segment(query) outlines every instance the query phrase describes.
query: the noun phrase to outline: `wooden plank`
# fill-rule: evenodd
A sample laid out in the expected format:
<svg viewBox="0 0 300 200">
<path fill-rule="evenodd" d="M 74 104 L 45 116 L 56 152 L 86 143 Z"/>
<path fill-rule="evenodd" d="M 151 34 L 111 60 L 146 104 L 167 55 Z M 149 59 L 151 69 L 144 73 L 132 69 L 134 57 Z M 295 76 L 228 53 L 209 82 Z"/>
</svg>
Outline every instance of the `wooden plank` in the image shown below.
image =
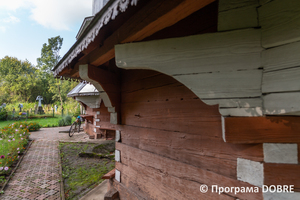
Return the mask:
<svg viewBox="0 0 300 200">
<path fill-rule="evenodd" d="M 266 95 L 263 97 L 264 101 L 264 113 L 266 114 L 279 115 L 299 115 L 300 109 L 300 103 L 299 105 L 300 99 L 300 92 L 292 92 L 288 93 L 277 93 Z"/>
<path fill-rule="evenodd" d="M 228 71 L 242 69 L 256 69 L 260 67 L 260 56 L 262 49 L 261 47 L 260 30 L 254 29 L 245 29 L 247 30 L 242 30 L 218 33 L 211 33 L 193 36 L 179 38 L 175 38 L 143 42 L 118 45 L 115 46 L 116 60 L 117 67 L 128 69 L 150 69 L 161 72 L 168 75 L 184 74 L 210 72 L 223 71 Z"/>
<path fill-rule="evenodd" d="M 162 195 L 160 199 L 174 199 L 172 195 L 176 195 L 177 199 L 233 199 L 236 197 L 243 199 L 262 199 L 261 193 L 242 193 L 237 194 L 231 193 L 224 193 L 220 194 L 211 192 L 203 193 L 199 192 L 199 186 L 202 184 L 206 184 L 210 187 L 213 185 L 232 187 L 236 186 L 243 187 L 252 186 L 252 185 L 233 179 L 228 178 L 209 171 L 176 161 L 145 151 L 125 145 L 121 143 L 117 143 L 115 148 L 122 152 L 121 157 L 122 163 L 117 163 L 116 168 L 120 170 L 123 175 L 125 174 L 129 180 L 136 184 L 127 183 L 125 180 L 125 184 L 127 187 L 134 186 L 137 190 L 137 185 L 144 192 L 148 194 L 150 199 L 158 199 L 158 195 Z M 157 162 L 153 162 L 154 159 Z M 167 194 L 168 196 L 163 196 Z"/>
<path fill-rule="evenodd" d="M 103 176 L 102 177 L 101 179 L 111 179 L 115 177 L 115 169 L 112 170 Z"/>
<path fill-rule="evenodd" d="M 236 30 L 237 29 L 249 28 L 258 27 L 258 19 L 257 6 L 259 5 L 253 5 L 255 6 L 250 6 L 238 8 L 236 9 L 219 12 L 218 19 L 218 31 Z"/>
<path fill-rule="evenodd" d="M 237 158 L 241 157 L 256 161 L 263 161 L 262 145 L 256 145 L 232 144 L 224 143 L 221 133 L 217 134 L 211 134 L 213 133 L 199 131 L 199 134 L 182 133 L 176 132 L 134 127 L 128 126 L 122 126 L 122 143 L 139 148 L 143 150 L 147 151 L 185 163 L 205 169 L 228 177 L 235 178 L 236 176 L 236 162 Z M 201 130 L 200 126 L 198 130 Z"/>
<path fill-rule="evenodd" d="M 203 130 L 210 130 L 214 126 L 215 126 L 214 130 L 217 129 L 221 132 L 221 118 L 219 113 L 217 107 L 210 108 L 209 106 L 205 107 L 205 104 L 198 99 L 193 99 L 191 100 L 186 100 L 184 104 L 180 100 L 176 101 L 165 101 L 133 103 L 126 103 L 122 104 L 122 108 L 121 112 L 122 118 L 122 124 L 130 125 L 134 126 L 151 128 L 163 130 L 179 131 L 183 132 L 188 131 L 197 133 L 200 130 L 196 127 L 191 126 L 197 123 Z M 182 105 L 179 106 L 180 102 Z"/>
<path fill-rule="evenodd" d="M 261 88 L 262 70 L 248 70 L 244 71 L 221 72 L 211 73 L 198 74 L 184 75 L 180 75 L 173 77 L 186 86 L 192 91 L 201 99 L 206 103 L 205 99 L 229 98 L 244 97 L 246 98 L 251 97 L 257 97 L 261 95 Z"/>
<path fill-rule="evenodd" d="M 300 42 L 295 42 L 289 44 L 265 50 L 262 53 L 262 66 L 264 67 L 264 71 L 267 72 L 271 71 L 284 69 L 287 68 L 296 67 L 300 66 L 300 58 L 298 53 L 300 50 Z"/>
<path fill-rule="evenodd" d="M 260 24 L 262 28 L 262 47 L 268 48 L 295 42 L 300 40 L 299 25 L 300 27 L 300 1 L 296 0 L 287 0 L 283 1 L 273 1 L 269 3 L 262 6 L 258 9 L 260 18 Z"/>
<path fill-rule="evenodd" d="M 296 164 L 282 164 L 264 163 L 264 184 L 267 185 L 294 185 L 294 191 L 296 192 L 300 192 L 300 165 Z"/>
<path fill-rule="evenodd" d="M 271 116 L 269 117 L 224 117 L 224 133 L 225 141 L 229 143 L 300 143 L 300 117 L 291 117 L 283 116 L 281 117 Z"/>
<path fill-rule="evenodd" d="M 287 92 L 300 91 L 300 83 L 299 79 L 300 75 L 300 66 L 296 68 L 284 69 L 282 70 L 265 73 L 263 73 L 263 77 L 262 90 L 263 93 L 282 92 Z"/>
<path fill-rule="evenodd" d="M 219 12 L 224 11 L 225 11 L 238 8 L 250 6 L 259 6 L 258 1 L 259 0 L 219 0 Z"/>
</svg>

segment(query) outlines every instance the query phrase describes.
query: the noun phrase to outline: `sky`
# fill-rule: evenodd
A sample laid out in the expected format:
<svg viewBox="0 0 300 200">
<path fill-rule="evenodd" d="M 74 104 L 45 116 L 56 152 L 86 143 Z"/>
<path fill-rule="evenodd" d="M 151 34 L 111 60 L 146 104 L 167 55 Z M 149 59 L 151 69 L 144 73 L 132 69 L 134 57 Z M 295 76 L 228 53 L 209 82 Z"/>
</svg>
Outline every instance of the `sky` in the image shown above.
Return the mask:
<svg viewBox="0 0 300 200">
<path fill-rule="evenodd" d="M 59 35 L 63 38 L 63 44 L 60 52 L 61 58 L 67 52 L 76 41 L 76 36 L 85 17 L 92 16 L 92 0 L 0 0 L 0 60 L 6 56 L 15 57 L 23 61 L 26 59 L 34 65 L 37 64 L 36 59 L 41 56 L 42 45 L 48 42 L 48 38 L 55 37 Z"/>
</svg>

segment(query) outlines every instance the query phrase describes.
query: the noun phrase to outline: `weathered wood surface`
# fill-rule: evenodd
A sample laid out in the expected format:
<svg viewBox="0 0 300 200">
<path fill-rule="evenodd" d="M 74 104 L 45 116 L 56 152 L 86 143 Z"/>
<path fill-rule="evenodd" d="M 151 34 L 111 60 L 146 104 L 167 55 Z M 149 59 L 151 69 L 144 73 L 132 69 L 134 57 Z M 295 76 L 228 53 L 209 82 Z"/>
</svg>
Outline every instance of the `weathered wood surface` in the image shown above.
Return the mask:
<svg viewBox="0 0 300 200">
<path fill-rule="evenodd" d="M 290 115 L 299 115 L 300 113 L 300 103 L 299 105 L 300 99 L 300 92 L 291 92 L 289 93 L 277 93 L 266 95 L 263 97 L 264 101 L 264 112 L 265 114 L 276 115 L 283 115 L 281 114 Z"/>
<path fill-rule="evenodd" d="M 76 101 L 80 101 L 82 102 L 91 108 L 99 108 L 101 101 L 101 99 L 99 95 L 95 96 L 78 96 L 76 97 Z"/>
<path fill-rule="evenodd" d="M 116 128 L 122 131 L 122 142 L 163 156 L 178 160 L 185 163 L 194 163 L 193 165 L 216 172 L 225 176 L 232 177 L 236 177 L 236 161 L 237 157 L 244 157 L 252 160 L 263 161 L 262 149 L 262 145 L 231 145 L 223 142 L 221 128 L 221 117 L 216 106 L 209 106 L 205 104 L 183 85 L 171 77 L 157 72 L 145 70 L 128 70 L 123 72 L 122 85 L 122 125 Z M 234 101 L 229 106 L 235 106 L 241 102 Z M 250 105 L 256 105 L 257 103 L 254 99 Z"/>
<path fill-rule="evenodd" d="M 263 75 L 262 93 L 283 92 L 288 92 L 299 91 L 300 94 L 300 67 L 296 67 L 298 68 L 293 68 L 281 70 L 265 73 Z"/>
<path fill-rule="evenodd" d="M 224 133 L 225 141 L 229 143 L 300 143 L 300 117 L 291 117 L 283 116 L 281 117 L 272 116 L 268 117 L 224 117 Z"/>
<path fill-rule="evenodd" d="M 177 38 L 130 44 L 116 45 L 116 62 L 119 67 L 127 69 L 137 68 L 144 69 L 151 69 L 174 77 L 190 89 L 200 98 L 206 103 L 211 104 L 210 100 L 227 98 L 229 102 L 233 99 L 240 98 L 258 97 L 261 96 L 261 86 L 262 70 L 257 70 L 260 66 L 260 54 L 262 49 L 260 45 L 260 30 L 251 29 L 220 33 L 206 34 L 181 38 Z M 225 115 L 237 115 L 256 116 L 262 114 L 261 109 L 262 105 L 248 109 L 235 109 L 224 110 Z M 220 103 L 215 101 L 214 104 Z"/>
<path fill-rule="evenodd" d="M 219 13 L 218 18 L 218 31 L 224 31 L 248 28 L 258 27 L 258 20 L 257 5 L 253 5 L 255 6 L 251 6 L 243 7 L 231 10 L 223 11 Z"/>
<path fill-rule="evenodd" d="M 288 44 L 281 46 L 265 50 L 262 53 L 262 66 L 264 67 L 264 71 L 267 72 L 271 71 L 284 69 L 293 67 L 297 67 L 300 66 L 300 59 L 299 55 L 300 49 L 300 42 L 296 42 Z"/>
<path fill-rule="evenodd" d="M 262 29 L 262 47 L 268 48 L 290 43 L 295 42 L 300 40 L 300 1 L 296 0 L 287 0 L 283 1 L 273 1 L 262 6 L 258 9 L 259 13 L 259 18 Z"/>
<path fill-rule="evenodd" d="M 259 6 L 258 0 L 219 0 L 219 11 L 222 12 L 220 11 L 225 11 L 239 8 L 243 7 L 252 6 Z"/>
<path fill-rule="evenodd" d="M 257 161 L 263 161 L 262 144 L 254 145 L 240 145 L 224 143 L 221 134 L 214 137 L 213 135 L 206 135 L 200 131 L 199 134 L 180 133 L 172 131 L 166 131 L 144 128 L 140 128 L 129 126 L 122 126 L 122 143 L 144 150 L 185 163 L 193 165 L 203 169 L 209 170 L 227 177 L 236 178 L 236 158 L 241 157 Z"/>
<path fill-rule="evenodd" d="M 247 30 L 242 30 L 218 33 L 211 33 L 193 36 L 152 41 L 118 45 L 115 46 L 116 60 L 117 67 L 128 69 L 150 69 L 170 75 L 174 75 L 209 72 L 228 71 L 243 69 L 256 69 L 260 67 L 260 55 L 262 50 L 260 42 L 260 30 L 254 29 L 245 29 Z"/>
<path fill-rule="evenodd" d="M 212 185 L 216 185 L 229 187 L 238 186 L 251 186 L 251 185 L 240 181 L 222 176 L 212 172 L 173 160 L 145 151 L 125 145 L 121 143 L 117 143 L 115 148 L 122 152 L 121 156 L 122 163 L 116 163 L 116 168 L 122 172 L 122 183 L 142 196 L 146 196 L 152 199 L 229 199 L 233 199 L 235 196 L 242 199 L 249 198 L 262 199 L 261 193 L 253 194 L 240 194 L 235 195 L 231 193 L 219 195 L 210 191 L 206 193 L 201 193 L 198 187 L 202 184 L 206 184 L 210 187 Z M 140 187 L 140 191 L 136 189 Z M 157 162 L 153 162 L 154 159 Z"/>
<path fill-rule="evenodd" d="M 264 184 L 267 185 L 294 185 L 294 191 L 296 192 L 300 192 L 300 165 L 298 164 L 282 164 L 264 163 Z"/>
<path fill-rule="evenodd" d="M 243 71 L 221 72 L 185 75 L 179 75 L 173 77 L 182 83 L 192 91 L 201 99 L 206 103 L 204 99 L 232 98 L 241 97 L 247 98 L 250 97 L 257 97 L 261 95 L 261 88 L 262 70 L 247 70 Z"/>
</svg>

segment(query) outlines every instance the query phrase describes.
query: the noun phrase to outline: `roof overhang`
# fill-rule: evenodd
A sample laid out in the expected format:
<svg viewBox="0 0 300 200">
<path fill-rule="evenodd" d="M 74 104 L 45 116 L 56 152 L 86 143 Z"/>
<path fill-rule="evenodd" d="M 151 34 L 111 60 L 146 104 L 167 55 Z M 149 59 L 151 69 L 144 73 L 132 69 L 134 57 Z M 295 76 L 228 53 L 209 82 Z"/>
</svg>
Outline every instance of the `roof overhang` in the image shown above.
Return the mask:
<svg viewBox="0 0 300 200">
<path fill-rule="evenodd" d="M 95 16 L 76 42 L 53 69 L 54 75 L 58 77 L 60 76 L 78 79 L 82 79 L 79 75 L 79 65 L 90 64 L 94 66 L 99 66 L 104 64 L 115 57 L 114 46 L 118 44 L 140 41 L 156 33 L 161 30 L 171 26 L 216 0 L 203 0 L 199 1 L 191 0 L 167 0 L 163 1 L 159 0 L 110 0 Z"/>
</svg>

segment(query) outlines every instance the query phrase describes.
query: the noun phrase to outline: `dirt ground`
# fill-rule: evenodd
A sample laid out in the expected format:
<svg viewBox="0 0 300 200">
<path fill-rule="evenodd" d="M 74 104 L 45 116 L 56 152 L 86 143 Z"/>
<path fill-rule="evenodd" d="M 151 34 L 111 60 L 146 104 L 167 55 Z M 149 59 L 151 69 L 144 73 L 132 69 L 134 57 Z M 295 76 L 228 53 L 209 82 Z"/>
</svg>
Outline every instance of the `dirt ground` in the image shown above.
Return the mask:
<svg viewBox="0 0 300 200">
<path fill-rule="evenodd" d="M 79 199 L 96 186 L 104 180 L 100 178 L 110 171 L 115 167 L 114 157 L 114 153 L 115 145 L 113 141 L 107 141 L 102 144 L 84 143 L 69 143 L 61 142 L 59 146 L 62 163 L 62 176 L 64 180 L 64 186 L 65 198 L 69 200 L 75 200 Z M 95 156 L 88 156 L 90 155 L 97 155 Z M 81 156 L 80 158 L 79 153 Z"/>
</svg>

